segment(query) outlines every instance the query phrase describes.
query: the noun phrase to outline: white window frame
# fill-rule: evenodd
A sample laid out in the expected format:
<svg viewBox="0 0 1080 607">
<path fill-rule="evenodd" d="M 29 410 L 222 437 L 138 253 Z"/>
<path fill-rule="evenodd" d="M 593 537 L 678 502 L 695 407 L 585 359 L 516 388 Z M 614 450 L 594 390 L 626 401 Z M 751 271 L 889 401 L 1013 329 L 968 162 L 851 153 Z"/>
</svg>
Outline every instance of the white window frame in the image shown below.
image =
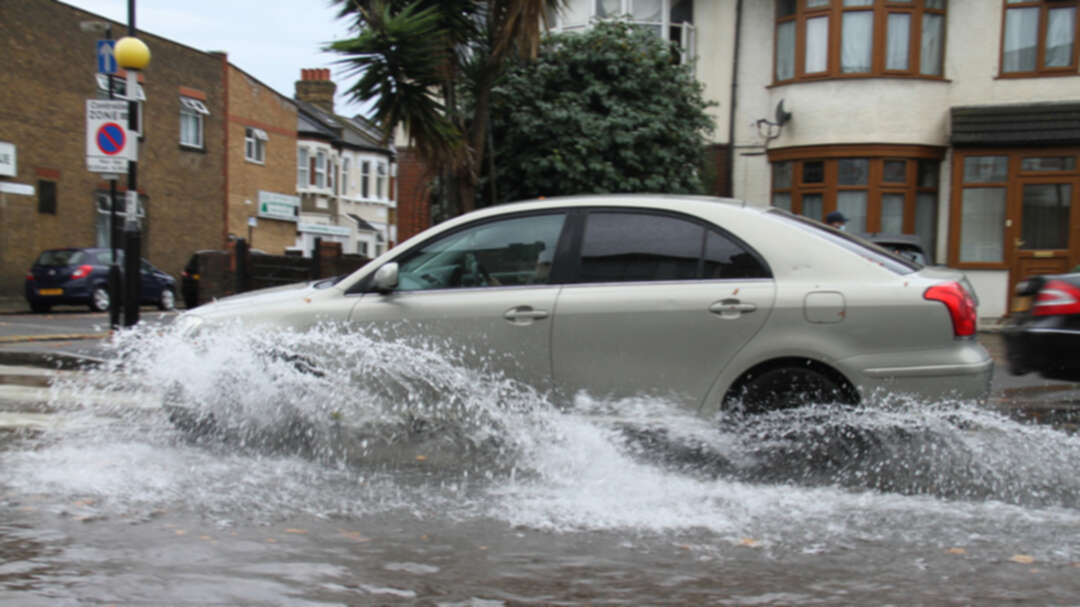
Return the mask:
<svg viewBox="0 0 1080 607">
<path fill-rule="evenodd" d="M 377 161 L 376 166 L 375 193 L 375 198 L 382 200 L 386 200 L 387 196 L 387 190 L 386 185 L 388 174 L 387 163 L 383 161 Z"/>
<path fill-rule="evenodd" d="M 326 181 L 328 158 L 328 153 L 324 150 L 320 149 L 316 151 L 315 162 L 314 187 L 321 189 L 326 188 L 327 179 Z"/>
<path fill-rule="evenodd" d="M 309 173 L 310 153 L 306 147 L 298 147 L 297 154 L 297 189 L 305 189 L 310 187 L 310 177 Z"/>
<path fill-rule="evenodd" d="M 204 116 L 208 116 L 210 112 L 202 101 L 190 97 L 180 96 L 180 127 L 179 142 L 181 146 L 200 149 L 204 149 Z M 185 129 L 185 122 L 193 124 L 190 128 Z M 184 137 L 189 134 L 194 134 L 193 140 Z"/>
<path fill-rule="evenodd" d="M 361 163 L 361 197 L 365 199 L 370 198 L 371 188 L 371 160 L 363 160 Z"/>
<path fill-rule="evenodd" d="M 350 157 L 346 156 L 341 159 L 341 173 L 339 185 L 340 189 L 340 194 L 347 197 L 351 186 L 349 179 L 350 161 Z"/>
<path fill-rule="evenodd" d="M 245 160 L 259 164 L 265 164 L 266 143 L 268 140 L 268 135 L 264 130 L 252 127 L 245 127 Z"/>
</svg>

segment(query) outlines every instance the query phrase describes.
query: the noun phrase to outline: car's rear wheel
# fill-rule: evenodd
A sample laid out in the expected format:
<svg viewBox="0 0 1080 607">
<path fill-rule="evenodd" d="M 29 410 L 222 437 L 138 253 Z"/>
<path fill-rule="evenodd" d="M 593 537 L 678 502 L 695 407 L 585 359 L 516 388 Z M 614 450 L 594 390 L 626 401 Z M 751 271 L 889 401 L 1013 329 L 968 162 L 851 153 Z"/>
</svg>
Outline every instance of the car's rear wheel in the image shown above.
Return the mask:
<svg viewBox="0 0 1080 607">
<path fill-rule="evenodd" d="M 39 302 L 31 302 L 30 305 L 32 312 L 37 313 L 46 313 L 50 311 L 52 306 L 50 304 Z"/>
<path fill-rule="evenodd" d="M 758 413 L 773 410 L 793 408 L 810 404 L 845 403 L 850 404 L 855 402 L 849 393 L 843 389 L 839 383 L 824 373 L 809 366 L 799 367 L 784 366 L 768 369 L 750 376 L 730 400 L 739 404 L 746 413 Z"/>
<path fill-rule="evenodd" d="M 110 299 L 108 291 L 104 286 L 97 286 L 92 290 L 89 306 L 92 311 L 101 312 L 107 311 L 109 309 Z"/>
<path fill-rule="evenodd" d="M 158 303 L 157 304 L 159 309 L 167 311 L 175 309 L 175 295 L 172 289 L 166 288 L 162 290 Z"/>
</svg>

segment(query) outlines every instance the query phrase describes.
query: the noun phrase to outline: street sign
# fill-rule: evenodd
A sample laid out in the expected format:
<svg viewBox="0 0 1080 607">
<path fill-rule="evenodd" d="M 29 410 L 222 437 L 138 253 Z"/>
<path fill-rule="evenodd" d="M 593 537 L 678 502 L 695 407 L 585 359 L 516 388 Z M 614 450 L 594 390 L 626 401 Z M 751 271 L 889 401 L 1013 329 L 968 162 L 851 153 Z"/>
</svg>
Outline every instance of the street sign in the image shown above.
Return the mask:
<svg viewBox="0 0 1080 607">
<path fill-rule="evenodd" d="M 114 53 L 115 41 L 110 39 L 98 40 L 96 45 L 97 55 L 97 72 L 104 74 L 115 74 L 119 68 Z"/>
<path fill-rule="evenodd" d="M 124 174 L 128 173 L 128 161 L 137 159 L 137 138 L 127 129 L 128 119 L 128 102 L 123 100 L 110 100 L 88 99 L 86 103 L 86 116 L 87 126 L 86 153 L 88 170 L 99 173 Z"/>
<path fill-rule="evenodd" d="M 9 193 L 27 196 L 34 196 L 34 187 L 31 185 L 18 183 L 0 182 L 0 193 Z"/>
<path fill-rule="evenodd" d="M 0 142 L 0 176 L 15 177 L 17 174 L 16 148 L 14 144 L 6 142 Z"/>
</svg>

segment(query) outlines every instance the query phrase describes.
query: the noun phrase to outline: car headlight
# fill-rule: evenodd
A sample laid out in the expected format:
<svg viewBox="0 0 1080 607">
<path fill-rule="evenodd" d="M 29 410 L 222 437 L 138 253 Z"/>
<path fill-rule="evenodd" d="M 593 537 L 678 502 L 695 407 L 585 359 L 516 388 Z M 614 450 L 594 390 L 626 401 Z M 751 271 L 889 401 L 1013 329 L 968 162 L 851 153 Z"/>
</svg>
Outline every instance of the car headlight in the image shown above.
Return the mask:
<svg viewBox="0 0 1080 607">
<path fill-rule="evenodd" d="M 188 313 L 186 313 L 179 316 L 174 323 L 176 330 L 182 338 L 191 338 L 197 336 L 205 320 L 198 316 Z"/>
</svg>

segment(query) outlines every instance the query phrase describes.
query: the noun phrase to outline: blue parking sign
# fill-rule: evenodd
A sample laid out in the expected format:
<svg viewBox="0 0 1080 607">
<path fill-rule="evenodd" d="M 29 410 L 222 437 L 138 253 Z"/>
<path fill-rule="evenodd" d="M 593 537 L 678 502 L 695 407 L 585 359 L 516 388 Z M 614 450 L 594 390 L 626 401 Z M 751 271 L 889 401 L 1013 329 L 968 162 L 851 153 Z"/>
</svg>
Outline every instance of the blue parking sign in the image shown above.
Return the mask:
<svg viewBox="0 0 1080 607">
<path fill-rule="evenodd" d="M 110 39 L 98 40 L 96 45 L 97 53 L 97 72 L 105 74 L 113 74 L 117 72 L 118 67 L 114 52 L 115 41 Z"/>
</svg>

